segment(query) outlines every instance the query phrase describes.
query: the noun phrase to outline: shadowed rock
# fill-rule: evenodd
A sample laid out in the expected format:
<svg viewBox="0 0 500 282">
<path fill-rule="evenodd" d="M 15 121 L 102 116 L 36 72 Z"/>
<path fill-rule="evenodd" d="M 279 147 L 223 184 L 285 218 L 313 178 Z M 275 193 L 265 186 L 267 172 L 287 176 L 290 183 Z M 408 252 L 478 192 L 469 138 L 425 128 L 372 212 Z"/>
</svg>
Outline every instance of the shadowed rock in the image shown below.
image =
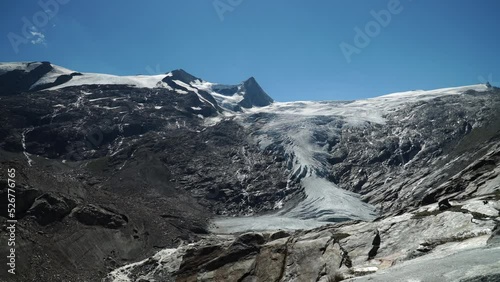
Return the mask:
<svg viewBox="0 0 500 282">
<path fill-rule="evenodd" d="M 46 193 L 37 198 L 34 202 L 32 206 L 28 211 L 28 214 L 34 216 L 37 222 L 41 225 L 47 225 L 53 222 L 62 220 L 65 216 L 69 214 L 76 205 L 75 201 L 52 193 Z"/>
<path fill-rule="evenodd" d="M 378 229 L 376 229 L 375 234 L 375 236 L 372 242 L 372 246 L 373 246 L 370 250 L 368 254 L 368 260 L 370 260 L 374 258 L 377 254 L 380 247 L 381 240 Z"/>
<path fill-rule="evenodd" d="M 80 222 L 86 225 L 97 225 L 102 226 L 108 228 L 120 228 L 128 222 L 128 218 L 124 215 L 116 213 L 107 209 L 94 205 L 90 204 L 83 207 L 78 208 L 74 211 L 73 216 Z"/>
</svg>

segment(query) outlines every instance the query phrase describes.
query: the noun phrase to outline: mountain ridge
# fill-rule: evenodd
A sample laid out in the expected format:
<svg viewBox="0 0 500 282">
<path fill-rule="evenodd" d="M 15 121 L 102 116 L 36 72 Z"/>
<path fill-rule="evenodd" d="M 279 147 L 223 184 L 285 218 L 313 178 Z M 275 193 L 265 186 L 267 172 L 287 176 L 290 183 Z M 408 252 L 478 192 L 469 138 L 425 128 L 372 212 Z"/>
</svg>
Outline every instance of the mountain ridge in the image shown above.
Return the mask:
<svg viewBox="0 0 500 282">
<path fill-rule="evenodd" d="M 0 77 L 6 75 L 10 72 L 22 72 L 29 74 L 34 71 L 36 72 L 26 81 L 19 81 L 18 84 L 31 84 L 28 90 L 35 91 L 52 88 L 56 86 L 60 86 L 64 87 L 82 85 L 93 85 L 88 82 L 83 81 L 79 84 L 64 86 L 73 76 L 83 76 L 84 74 L 93 75 L 99 75 L 117 78 L 124 78 L 139 77 L 144 78 L 148 77 L 153 78 L 159 78 L 163 76 L 163 80 L 173 74 L 181 81 L 185 83 L 190 83 L 197 80 L 203 82 L 204 80 L 189 73 L 182 68 L 173 70 L 163 74 L 145 75 L 141 74 L 137 75 L 116 75 L 101 73 L 83 73 L 76 71 L 70 70 L 60 66 L 52 64 L 47 61 L 31 61 L 27 62 L 0 62 Z M 497 88 L 488 82 L 485 83 L 466 86 L 444 87 L 431 90 L 416 90 L 390 93 L 370 98 L 360 99 L 356 101 L 380 98 L 389 98 L 392 96 L 409 96 L 413 95 L 426 94 L 430 92 L 439 92 L 444 93 L 448 90 L 452 92 L 458 90 L 475 90 L 479 89 L 483 90 Z M 249 87 L 254 85 L 258 90 L 259 94 L 263 94 L 268 97 L 262 97 L 263 100 L 267 100 L 267 102 L 261 103 L 260 107 L 268 105 L 274 101 L 260 86 L 254 76 L 250 77 L 238 84 L 230 85 L 211 83 L 222 88 L 229 88 L 237 86 L 245 86 Z M 51 71 L 57 72 L 51 77 L 53 81 L 50 83 L 47 82 L 36 84 L 40 79 Z M 158 84 L 159 80 L 154 83 L 147 83 L 135 85 L 140 87 L 146 85 L 150 88 L 163 87 Z M 108 81 L 102 80 L 98 80 L 93 84 L 117 84 L 112 80 Z M 350 102 L 342 100 L 323 100 L 315 102 Z M 8 80 L 5 80 L 3 88 L 7 85 Z M 23 88 L 16 91 L 18 92 L 27 89 Z M 230 96 L 227 92 L 220 94 Z M 121 83 L 127 85 L 126 80 Z M 300 100 L 291 102 L 304 102 Z M 35 82 L 30 83 L 35 78 Z M 57 82 L 58 77 L 61 81 Z"/>
<path fill-rule="evenodd" d="M 206 82 L 182 69 L 177 69 L 164 74 L 154 75 L 119 76 L 97 73 L 83 73 L 77 72 L 46 62 L 10 62 L 8 63 L 0 63 L 0 83 L 10 87 L 3 86 L 3 91 L 0 95 L 10 95 L 26 91 L 34 91 L 55 89 L 59 89 L 72 86 L 93 85 L 107 85 L 116 84 L 131 85 L 136 87 L 157 88 L 168 88 L 172 89 L 180 87 L 175 82 L 176 80 L 189 85 L 193 82 L 197 81 L 203 84 Z M 238 89 L 230 93 L 223 94 L 223 96 L 227 96 L 233 100 L 238 100 L 237 103 L 225 102 L 229 99 L 220 99 L 221 102 L 230 106 L 232 110 L 241 110 L 241 107 L 246 108 L 250 108 L 254 106 L 266 106 L 273 102 L 273 99 L 266 94 L 257 82 L 253 76 L 239 84 L 229 87 Z M 196 89 L 202 91 L 211 91 L 211 89 Z M 215 100 L 208 98 L 212 104 Z M 239 90 L 248 88 L 249 91 Z M 208 99 L 205 93 L 203 98 Z M 189 90 L 184 88 L 181 92 Z M 231 96 L 242 96 L 240 98 Z"/>
</svg>

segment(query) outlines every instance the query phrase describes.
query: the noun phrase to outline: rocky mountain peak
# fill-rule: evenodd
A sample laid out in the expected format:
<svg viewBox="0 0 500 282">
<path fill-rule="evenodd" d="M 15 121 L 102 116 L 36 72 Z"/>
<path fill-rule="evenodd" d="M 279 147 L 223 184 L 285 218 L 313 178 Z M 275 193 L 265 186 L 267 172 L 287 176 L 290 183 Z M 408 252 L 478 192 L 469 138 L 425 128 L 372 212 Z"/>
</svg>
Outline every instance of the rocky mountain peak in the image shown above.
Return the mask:
<svg viewBox="0 0 500 282">
<path fill-rule="evenodd" d="M 257 83 L 256 79 L 254 78 L 256 77 L 251 76 L 251 77 L 244 81 L 243 84 L 250 83 Z"/>
<path fill-rule="evenodd" d="M 244 98 L 240 103 L 241 106 L 245 108 L 249 108 L 253 106 L 257 106 L 261 107 L 270 105 L 274 100 L 263 90 L 254 77 L 250 77 L 250 78 L 243 82 L 242 87 L 246 93 L 243 94 Z"/>
<path fill-rule="evenodd" d="M 179 80 L 186 83 L 189 83 L 196 80 L 200 80 L 200 78 L 194 76 L 182 69 L 177 69 L 172 71 L 171 70 L 172 77 L 170 78 L 177 80 Z"/>
</svg>

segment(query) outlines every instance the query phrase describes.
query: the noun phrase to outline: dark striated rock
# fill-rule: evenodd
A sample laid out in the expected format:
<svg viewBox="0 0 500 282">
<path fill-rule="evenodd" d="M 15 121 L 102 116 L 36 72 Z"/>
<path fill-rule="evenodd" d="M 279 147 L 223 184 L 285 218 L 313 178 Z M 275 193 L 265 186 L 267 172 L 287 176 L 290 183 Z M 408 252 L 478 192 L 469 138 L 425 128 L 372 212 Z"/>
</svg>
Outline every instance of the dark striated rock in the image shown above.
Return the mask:
<svg viewBox="0 0 500 282">
<path fill-rule="evenodd" d="M 111 282 L 117 274 L 123 273 L 125 277 L 135 279 L 140 276 L 145 280 L 167 281 L 324 281 L 338 273 L 339 267 L 346 256 L 336 239 L 332 237 L 332 233 L 324 230 L 309 231 L 297 232 L 290 234 L 290 238 L 284 238 L 262 242 L 262 238 L 269 237 L 270 234 L 250 233 L 241 235 L 229 240 L 214 236 L 208 237 L 189 246 L 181 246 L 175 250 L 161 251 L 154 256 L 129 268 L 124 273 L 121 268 L 108 275 L 105 281 Z"/>
<path fill-rule="evenodd" d="M 450 204 L 448 199 L 444 199 L 438 202 L 438 206 L 441 211 L 448 209 L 450 209 L 452 207 L 451 204 Z"/>
<path fill-rule="evenodd" d="M 280 230 L 275 232 L 270 235 L 270 240 L 275 240 L 288 237 L 291 235 L 289 232 L 282 230 Z"/>
<path fill-rule="evenodd" d="M 495 282 L 500 281 L 500 273 L 496 274 L 484 275 L 479 275 L 475 277 L 469 278 L 465 278 L 460 280 L 460 282 Z"/>
<path fill-rule="evenodd" d="M 263 235 L 259 233 L 255 233 L 251 232 L 252 233 L 246 233 L 239 236 L 235 239 L 234 244 L 238 244 L 251 245 L 259 245 L 264 244 L 266 240 L 265 239 Z"/>
<path fill-rule="evenodd" d="M 500 222 L 497 221 L 497 222 L 494 228 L 490 237 L 487 242 L 488 245 L 491 246 L 500 246 Z"/>
</svg>

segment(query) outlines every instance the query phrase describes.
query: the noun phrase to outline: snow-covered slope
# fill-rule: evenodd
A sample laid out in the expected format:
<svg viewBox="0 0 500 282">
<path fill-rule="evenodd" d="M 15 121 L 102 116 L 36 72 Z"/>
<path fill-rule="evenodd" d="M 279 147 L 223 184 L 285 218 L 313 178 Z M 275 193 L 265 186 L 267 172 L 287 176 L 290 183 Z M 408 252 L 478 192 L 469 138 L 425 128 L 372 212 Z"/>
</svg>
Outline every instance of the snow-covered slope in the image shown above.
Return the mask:
<svg viewBox="0 0 500 282">
<path fill-rule="evenodd" d="M 137 87 L 152 88 L 158 87 L 158 83 L 166 76 L 165 74 L 159 75 L 152 75 L 148 76 L 144 75 L 132 76 L 120 76 L 96 73 L 79 73 L 69 81 L 49 88 L 51 90 L 60 89 L 66 87 L 74 86 L 99 84 L 104 85 L 129 85 Z M 34 89 L 35 87 L 53 83 L 62 75 L 70 75 L 76 72 L 60 66 L 50 64 L 51 69 L 30 86 L 30 89 Z M 34 62 L 30 63 L 26 62 L 10 62 L 8 63 L 0 63 L 0 75 L 3 75 L 9 72 L 16 71 L 24 71 L 25 73 L 29 73 L 44 64 L 40 62 Z"/>
<path fill-rule="evenodd" d="M 201 100 L 207 103 L 212 102 L 213 107 L 217 107 L 213 101 L 217 101 L 218 106 L 230 111 L 241 111 L 242 108 L 251 108 L 255 106 L 266 106 L 273 102 L 273 101 L 260 87 L 253 77 L 237 85 L 224 85 L 208 82 L 191 75 L 183 70 L 175 70 L 166 74 L 150 75 L 121 76 L 97 73 L 79 73 L 47 62 L 15 63 L 0 63 L 0 78 L 5 75 L 14 75 L 16 79 L 29 77 L 20 89 L 13 88 L 12 92 L 35 91 L 44 89 L 49 90 L 55 90 L 73 86 L 96 85 L 125 85 L 140 88 L 165 88 L 180 94 L 185 94 L 189 92 L 194 92 L 199 95 Z M 197 93 L 200 91 L 208 93 L 209 94 Z M 211 95 L 214 98 L 208 98 L 207 95 Z M 10 76 L 8 80 L 12 80 Z"/>
<path fill-rule="evenodd" d="M 151 88 L 162 87 L 158 84 L 165 76 L 165 74 L 148 76 L 143 75 L 135 76 L 119 76 L 103 74 L 88 73 L 84 73 L 80 76 L 76 76 L 68 82 L 51 88 L 49 89 L 53 90 L 71 86 L 86 85 L 100 84 L 105 85 L 105 84 L 110 85 L 131 85 L 136 87 L 145 88 Z M 57 77 L 57 74 L 52 75 L 54 76 L 44 77 L 41 83 Z"/>
<path fill-rule="evenodd" d="M 402 92 L 390 94 L 374 98 L 352 101 L 316 101 L 276 102 L 266 107 L 250 109 L 248 113 L 274 113 L 282 115 L 287 115 L 299 117 L 303 116 L 307 117 L 316 116 L 336 116 L 340 117 L 345 121 L 355 124 L 366 122 L 370 122 L 383 124 L 385 121 L 384 115 L 388 114 L 408 104 L 426 101 L 440 97 L 451 95 L 459 95 L 469 91 L 486 92 L 489 88 L 484 84 L 429 90 L 422 90 Z"/>
<path fill-rule="evenodd" d="M 33 63 L 23 62 L 0 62 L 0 75 L 3 75 L 8 72 L 14 71 L 18 71 L 29 72 L 40 66 L 43 63 L 37 62 Z"/>
<path fill-rule="evenodd" d="M 55 83 L 57 79 L 58 78 L 63 75 L 70 75 L 75 72 L 71 70 L 58 66 L 51 66 L 54 67 L 30 87 L 30 90 L 32 90 L 36 88 L 36 87 L 43 86 L 43 85 Z"/>
</svg>

